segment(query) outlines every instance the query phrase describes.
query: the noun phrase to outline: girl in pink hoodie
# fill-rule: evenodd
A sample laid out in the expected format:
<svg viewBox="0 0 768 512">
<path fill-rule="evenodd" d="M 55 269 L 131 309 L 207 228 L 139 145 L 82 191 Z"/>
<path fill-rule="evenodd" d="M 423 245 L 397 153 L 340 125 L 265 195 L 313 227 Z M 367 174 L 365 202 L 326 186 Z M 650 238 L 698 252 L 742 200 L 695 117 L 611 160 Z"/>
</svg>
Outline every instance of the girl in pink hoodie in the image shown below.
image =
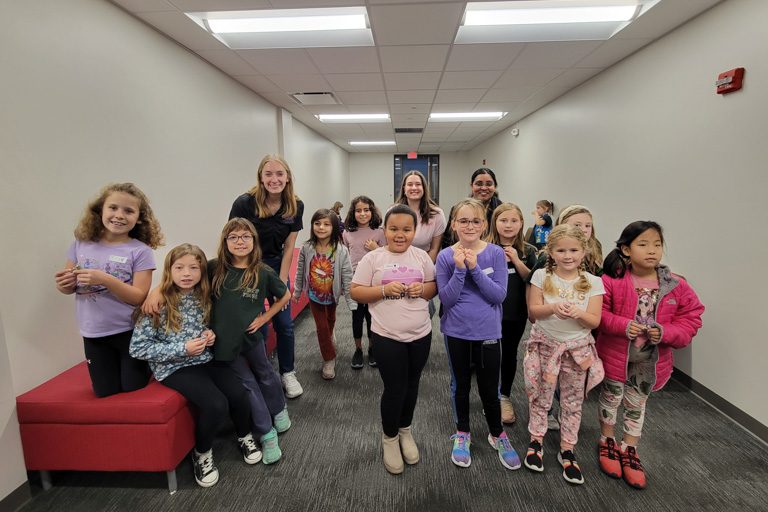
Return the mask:
<svg viewBox="0 0 768 512">
<path fill-rule="evenodd" d="M 623 479 L 632 487 L 643 489 L 646 485 L 646 477 L 637 453 L 637 446 L 641 435 L 647 399 L 651 392 L 661 389 L 670 378 L 673 366 L 672 349 L 682 348 L 688 345 L 701 326 L 701 318 L 704 308 L 692 288 L 679 276 L 672 274 L 666 266 L 660 264 L 664 242 L 662 226 L 652 221 L 637 221 L 630 224 L 623 230 L 614 250 L 605 258 L 603 280 L 605 291 L 602 318 L 596 343 L 597 351 L 604 365 L 605 377 L 599 399 L 599 416 L 601 435 L 598 447 L 600 468 L 610 476 Z M 614 429 L 618 415 L 618 407 L 623 404 L 623 439 L 619 448 L 614 439 Z"/>
</svg>

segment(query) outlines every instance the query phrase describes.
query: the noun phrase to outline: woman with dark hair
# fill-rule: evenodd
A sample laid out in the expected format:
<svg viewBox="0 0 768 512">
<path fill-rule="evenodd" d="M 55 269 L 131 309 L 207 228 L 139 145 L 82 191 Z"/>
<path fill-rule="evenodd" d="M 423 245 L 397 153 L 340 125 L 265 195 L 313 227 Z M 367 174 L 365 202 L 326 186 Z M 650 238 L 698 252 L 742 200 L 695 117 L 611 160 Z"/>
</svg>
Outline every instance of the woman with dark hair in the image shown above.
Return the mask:
<svg viewBox="0 0 768 512">
<path fill-rule="evenodd" d="M 471 190 L 470 197 L 476 199 L 482 203 L 485 209 L 486 219 L 486 226 L 491 226 L 493 212 L 502 202 L 498 197 L 496 176 L 493 170 L 485 167 L 481 167 L 474 171 L 471 176 L 470 184 Z M 444 248 L 451 246 L 457 241 L 455 234 L 450 227 L 444 231 L 441 246 Z M 449 227 L 453 218 L 454 210 L 452 207 L 449 215 L 448 223 Z M 488 234 L 488 227 L 483 235 L 484 237 Z"/>
</svg>

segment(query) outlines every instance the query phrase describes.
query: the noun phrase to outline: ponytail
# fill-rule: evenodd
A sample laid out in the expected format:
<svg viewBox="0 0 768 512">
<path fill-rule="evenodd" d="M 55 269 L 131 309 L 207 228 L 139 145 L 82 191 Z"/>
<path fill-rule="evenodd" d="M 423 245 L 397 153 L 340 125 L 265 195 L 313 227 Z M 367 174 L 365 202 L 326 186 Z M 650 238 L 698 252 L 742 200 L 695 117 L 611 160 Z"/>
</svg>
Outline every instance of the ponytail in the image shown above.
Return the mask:
<svg viewBox="0 0 768 512">
<path fill-rule="evenodd" d="M 617 247 L 610 252 L 606 257 L 603 264 L 603 273 L 612 278 L 619 278 L 623 277 L 629 265 L 629 263 L 621 251 L 621 249 Z"/>
</svg>

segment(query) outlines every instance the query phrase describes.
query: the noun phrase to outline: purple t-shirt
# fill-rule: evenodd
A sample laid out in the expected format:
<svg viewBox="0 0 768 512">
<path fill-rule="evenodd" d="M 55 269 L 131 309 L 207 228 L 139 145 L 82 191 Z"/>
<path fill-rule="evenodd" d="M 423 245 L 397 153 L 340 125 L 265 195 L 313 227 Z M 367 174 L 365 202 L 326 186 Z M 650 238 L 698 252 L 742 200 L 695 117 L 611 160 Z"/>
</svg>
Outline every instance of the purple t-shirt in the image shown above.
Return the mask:
<svg viewBox="0 0 768 512">
<path fill-rule="evenodd" d="M 68 249 L 67 258 L 83 269 L 98 269 L 117 278 L 126 283 L 133 283 L 133 273 L 146 270 L 152 270 L 156 268 L 152 249 L 138 240 L 132 239 L 126 243 L 114 245 L 88 241 L 74 241 Z M 76 312 L 81 335 L 88 338 L 96 338 L 133 330 L 132 315 L 135 307 L 120 300 L 102 285 L 77 285 L 76 290 Z"/>
</svg>

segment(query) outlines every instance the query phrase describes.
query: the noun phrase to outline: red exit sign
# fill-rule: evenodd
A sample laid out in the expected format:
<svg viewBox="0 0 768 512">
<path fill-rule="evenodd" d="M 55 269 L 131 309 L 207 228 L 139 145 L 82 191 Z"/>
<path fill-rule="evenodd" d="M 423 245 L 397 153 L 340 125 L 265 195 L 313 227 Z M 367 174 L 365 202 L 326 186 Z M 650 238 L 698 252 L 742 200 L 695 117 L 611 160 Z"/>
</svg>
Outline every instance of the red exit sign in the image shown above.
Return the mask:
<svg viewBox="0 0 768 512">
<path fill-rule="evenodd" d="M 407 159 L 414 159 L 418 158 L 418 156 L 417 152 L 413 151 L 415 152 L 408 152 L 407 155 Z"/>
</svg>

